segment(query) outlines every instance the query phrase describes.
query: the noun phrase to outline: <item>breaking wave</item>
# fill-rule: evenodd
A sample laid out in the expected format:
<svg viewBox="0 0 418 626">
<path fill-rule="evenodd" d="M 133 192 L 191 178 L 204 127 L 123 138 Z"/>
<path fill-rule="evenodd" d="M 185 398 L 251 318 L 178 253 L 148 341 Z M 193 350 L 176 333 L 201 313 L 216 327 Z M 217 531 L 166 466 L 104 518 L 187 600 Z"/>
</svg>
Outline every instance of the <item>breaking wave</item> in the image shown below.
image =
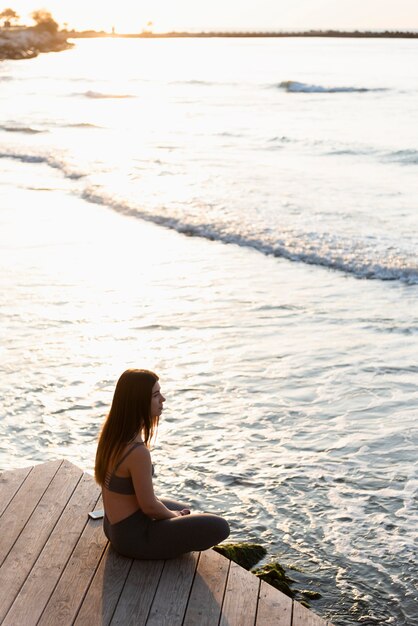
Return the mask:
<svg viewBox="0 0 418 626">
<path fill-rule="evenodd" d="M 418 164 L 418 150 L 412 149 L 404 149 L 406 150 L 401 150 L 388 153 L 386 157 L 386 160 L 406 165 L 413 165 Z"/>
<path fill-rule="evenodd" d="M 83 199 L 89 202 L 110 207 L 120 213 L 132 216 L 164 226 L 183 234 L 240 246 L 253 248 L 264 254 L 282 258 L 295 262 L 301 262 L 341 271 L 361 279 L 375 279 L 387 281 L 398 280 L 407 284 L 418 284 L 418 259 L 412 254 L 401 252 L 394 254 L 389 243 L 378 246 L 376 241 L 344 239 L 328 233 L 320 233 L 289 230 L 273 237 L 261 231 L 255 236 L 245 231 L 245 225 L 242 233 L 227 231 L 224 224 L 204 223 L 168 215 L 150 212 L 128 201 L 115 198 L 97 188 L 86 188 L 82 194 Z"/>
<path fill-rule="evenodd" d="M 357 93 L 374 92 L 385 91 L 385 88 L 374 88 L 352 87 L 337 86 L 335 87 L 327 87 L 290 80 L 280 82 L 278 86 L 281 89 L 291 93 Z"/>
<path fill-rule="evenodd" d="M 88 98 L 95 99 L 123 99 L 134 98 L 135 96 L 128 94 L 106 93 L 98 92 L 89 90 L 80 94 L 74 94 L 78 96 L 80 95 Z"/>
<path fill-rule="evenodd" d="M 83 172 L 78 171 L 70 166 L 63 160 L 51 155 L 45 154 L 31 154 L 20 152 L 13 150 L 5 150 L 0 152 L 0 158 L 4 158 L 16 160 L 24 163 L 45 164 L 52 168 L 60 170 L 66 178 L 73 180 L 77 180 L 87 175 Z"/>
<path fill-rule="evenodd" d="M 74 180 L 85 178 L 87 185 L 83 188 L 74 189 L 85 201 L 109 207 L 122 214 L 128 215 L 166 227 L 187 235 L 255 249 L 264 254 L 287 259 L 293 262 L 305 263 L 343 272 L 360 279 L 375 279 L 387 281 L 400 281 L 407 284 L 418 284 L 418 257 L 414 249 L 406 244 L 399 250 L 389 238 L 365 236 L 348 237 L 326 232 L 313 232 L 276 225 L 274 229 L 250 223 L 243 220 L 232 222 L 213 220 L 203 211 L 186 214 L 175 209 L 163 207 L 158 211 L 141 206 L 133 201 L 114 196 L 100 186 L 91 184 L 88 173 L 80 172 L 60 158 L 46 154 L 35 154 L 21 153 L 15 150 L 0 151 L 0 157 L 18 160 L 22 162 L 44 164 L 61 171 L 65 177 Z M 201 220 L 204 214 L 208 221 Z"/>
<path fill-rule="evenodd" d="M 86 123 L 80 122 L 82 123 L 65 124 L 64 126 L 68 128 L 89 128 L 100 129 L 101 127 L 95 124 L 90 123 Z"/>
<path fill-rule="evenodd" d="M 214 82 L 196 79 L 192 79 L 188 80 L 182 80 L 172 81 L 171 84 L 176 85 L 174 84 L 186 85 L 207 86 L 211 86 L 215 84 Z"/>
<path fill-rule="evenodd" d="M 37 134 L 42 133 L 47 131 L 45 131 L 41 130 L 30 127 L 19 126 L 4 124 L 6 125 L 0 125 L 0 130 L 7 132 L 21 133 L 28 134 Z"/>
</svg>

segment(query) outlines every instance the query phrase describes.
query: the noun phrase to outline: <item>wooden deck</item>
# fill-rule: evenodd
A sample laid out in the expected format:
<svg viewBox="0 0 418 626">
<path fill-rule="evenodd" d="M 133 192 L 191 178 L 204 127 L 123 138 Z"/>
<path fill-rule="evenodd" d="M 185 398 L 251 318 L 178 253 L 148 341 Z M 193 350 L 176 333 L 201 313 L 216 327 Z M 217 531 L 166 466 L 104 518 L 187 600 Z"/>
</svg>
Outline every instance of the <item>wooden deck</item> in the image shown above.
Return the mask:
<svg viewBox="0 0 418 626">
<path fill-rule="evenodd" d="M 69 462 L 60 460 L 4 473 L 0 476 L 0 623 L 9 626 L 123 625 L 178 626 L 327 626 L 327 622 L 237 565 L 212 550 L 188 554 L 180 558 L 166 561 L 137 561 L 118 556 L 110 547 L 102 531 L 102 521 L 88 519 L 87 512 L 100 507 L 99 490 L 92 477 Z"/>
</svg>

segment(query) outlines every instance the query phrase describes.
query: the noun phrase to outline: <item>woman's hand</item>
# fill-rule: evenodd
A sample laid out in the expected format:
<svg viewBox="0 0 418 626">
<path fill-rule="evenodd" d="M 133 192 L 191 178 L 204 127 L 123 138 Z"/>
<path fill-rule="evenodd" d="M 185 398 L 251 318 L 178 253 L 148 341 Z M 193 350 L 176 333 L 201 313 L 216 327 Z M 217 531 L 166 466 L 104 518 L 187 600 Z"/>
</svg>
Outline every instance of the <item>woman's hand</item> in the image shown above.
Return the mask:
<svg viewBox="0 0 418 626">
<path fill-rule="evenodd" d="M 183 516 L 188 515 L 192 512 L 188 509 L 183 509 L 181 510 L 176 512 L 177 514 L 177 516 Z"/>
</svg>

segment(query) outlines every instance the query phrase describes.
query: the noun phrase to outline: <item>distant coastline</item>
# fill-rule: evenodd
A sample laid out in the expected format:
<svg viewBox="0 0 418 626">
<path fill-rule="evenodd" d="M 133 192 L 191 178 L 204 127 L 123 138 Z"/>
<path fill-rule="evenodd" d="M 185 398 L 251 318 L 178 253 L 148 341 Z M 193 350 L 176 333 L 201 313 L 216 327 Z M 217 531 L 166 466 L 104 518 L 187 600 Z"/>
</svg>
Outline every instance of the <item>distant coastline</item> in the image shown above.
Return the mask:
<svg viewBox="0 0 418 626">
<path fill-rule="evenodd" d="M 63 51 L 73 46 L 67 39 L 90 38 L 133 38 L 148 39 L 179 38 L 318 38 L 322 37 L 345 38 L 418 39 L 418 31 L 350 31 L 328 30 L 293 31 L 251 32 L 228 32 L 222 31 L 200 32 L 174 32 L 156 33 L 148 31 L 124 34 L 120 33 L 90 30 L 86 31 L 60 30 L 47 28 L 43 24 L 32 27 L 17 27 L 0 29 L 0 60 L 13 59 L 27 59 L 36 57 L 39 53 Z"/>
<path fill-rule="evenodd" d="M 132 33 L 128 34 L 116 33 L 109 33 L 102 31 L 65 31 L 68 38 L 86 38 L 103 37 L 126 38 L 282 38 L 301 37 L 305 38 L 322 37 L 349 38 L 398 38 L 418 39 L 418 31 L 360 31 L 320 30 L 298 31 L 274 31 L 268 32 L 260 31 L 248 32 L 232 31 L 228 32 L 222 31 L 200 32 L 183 32 L 177 31 L 161 33 L 156 33 L 149 31 L 144 31 L 140 33 Z"/>
</svg>

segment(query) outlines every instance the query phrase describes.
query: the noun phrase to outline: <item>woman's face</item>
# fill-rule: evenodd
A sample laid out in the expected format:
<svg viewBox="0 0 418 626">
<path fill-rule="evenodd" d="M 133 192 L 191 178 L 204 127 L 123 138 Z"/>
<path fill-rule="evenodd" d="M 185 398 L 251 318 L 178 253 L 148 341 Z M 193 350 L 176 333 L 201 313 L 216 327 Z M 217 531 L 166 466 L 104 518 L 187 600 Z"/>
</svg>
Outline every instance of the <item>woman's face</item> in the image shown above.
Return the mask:
<svg viewBox="0 0 418 626">
<path fill-rule="evenodd" d="M 154 385 L 152 389 L 151 404 L 151 417 L 159 417 L 163 410 L 163 403 L 165 402 L 165 398 L 162 394 L 159 382 L 157 381 Z"/>
</svg>

